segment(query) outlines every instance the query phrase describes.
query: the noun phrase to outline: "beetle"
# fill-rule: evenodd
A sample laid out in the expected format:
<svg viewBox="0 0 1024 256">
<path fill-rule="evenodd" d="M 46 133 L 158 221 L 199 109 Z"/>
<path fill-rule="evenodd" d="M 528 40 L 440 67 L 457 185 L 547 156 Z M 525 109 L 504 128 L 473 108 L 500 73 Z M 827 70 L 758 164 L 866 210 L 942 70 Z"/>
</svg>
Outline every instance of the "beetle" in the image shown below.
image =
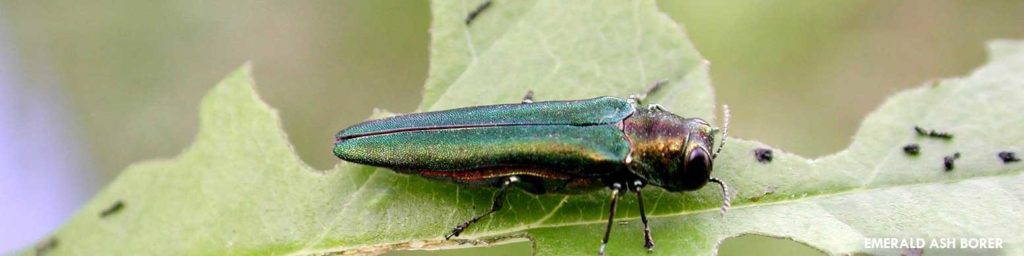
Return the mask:
<svg viewBox="0 0 1024 256">
<path fill-rule="evenodd" d="M 730 206 L 728 186 L 721 180 L 711 176 L 713 161 L 721 150 L 727 133 L 729 114 L 727 105 L 722 107 L 725 115 L 724 129 L 713 127 L 703 119 L 679 117 L 656 104 L 642 104 L 643 99 L 666 82 L 662 81 L 648 88 L 646 93 L 628 98 L 602 97 L 578 100 L 534 102 L 532 90 L 519 103 L 468 107 L 440 111 L 408 114 L 367 121 L 344 129 L 336 134 L 333 154 L 349 162 L 389 168 L 397 172 L 466 185 L 498 188 L 490 210 L 454 227 L 444 238 L 457 237 L 472 224 L 502 208 L 507 191 L 512 185 L 532 194 L 575 194 L 606 188 L 611 190 L 609 217 L 599 253 L 603 253 L 609 238 L 618 200 L 624 191 L 635 193 L 644 229 L 645 248 L 653 250 L 654 245 L 644 208 L 641 190 L 647 185 L 657 186 L 671 192 L 695 191 L 712 182 L 718 184 L 723 196 L 722 213 Z M 717 151 L 711 155 L 715 137 L 720 131 L 723 137 Z"/>
</svg>

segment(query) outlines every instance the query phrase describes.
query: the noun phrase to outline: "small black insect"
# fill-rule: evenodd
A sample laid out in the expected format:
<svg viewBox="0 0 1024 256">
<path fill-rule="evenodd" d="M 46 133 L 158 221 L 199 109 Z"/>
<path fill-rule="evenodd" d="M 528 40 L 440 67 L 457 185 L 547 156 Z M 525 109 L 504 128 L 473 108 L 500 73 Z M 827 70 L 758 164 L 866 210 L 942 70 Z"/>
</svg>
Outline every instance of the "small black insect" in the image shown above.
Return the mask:
<svg viewBox="0 0 1024 256">
<path fill-rule="evenodd" d="M 914 126 L 914 129 L 917 133 L 918 134 L 922 136 L 926 136 L 928 134 L 927 131 L 922 128 L 918 126 Z"/>
<path fill-rule="evenodd" d="M 1015 152 L 1009 151 L 1003 151 L 998 153 L 998 157 L 1002 160 L 1004 164 L 1015 162 L 1017 162 L 1021 160 L 1016 156 Z"/>
<path fill-rule="evenodd" d="M 917 144 L 908 144 L 903 147 L 903 150 L 906 154 L 911 155 L 918 155 L 920 151 L 920 146 Z"/>
<path fill-rule="evenodd" d="M 119 200 L 113 204 L 102 211 L 100 212 L 100 216 L 101 218 L 105 218 L 118 212 L 124 208 L 124 204 L 123 201 Z"/>
<path fill-rule="evenodd" d="M 758 162 L 763 163 L 768 163 L 772 161 L 773 157 L 773 152 L 771 149 L 763 148 L 758 148 L 754 150 L 754 154 Z"/>
<path fill-rule="evenodd" d="M 492 4 L 492 0 L 486 0 L 475 8 L 474 10 L 469 13 L 465 19 L 465 23 L 467 26 L 471 24 L 476 18 L 479 15 L 484 11 L 489 8 Z"/>
<path fill-rule="evenodd" d="M 920 136 L 925 136 L 929 137 L 942 139 L 949 140 L 953 138 L 952 134 L 942 132 L 938 132 L 934 130 L 926 130 L 918 126 L 914 126 L 914 129 L 916 133 Z"/>
<path fill-rule="evenodd" d="M 954 169 L 954 161 L 959 158 L 961 156 L 959 152 L 957 152 L 952 155 L 943 157 L 943 160 L 946 172 L 951 171 Z"/>
</svg>

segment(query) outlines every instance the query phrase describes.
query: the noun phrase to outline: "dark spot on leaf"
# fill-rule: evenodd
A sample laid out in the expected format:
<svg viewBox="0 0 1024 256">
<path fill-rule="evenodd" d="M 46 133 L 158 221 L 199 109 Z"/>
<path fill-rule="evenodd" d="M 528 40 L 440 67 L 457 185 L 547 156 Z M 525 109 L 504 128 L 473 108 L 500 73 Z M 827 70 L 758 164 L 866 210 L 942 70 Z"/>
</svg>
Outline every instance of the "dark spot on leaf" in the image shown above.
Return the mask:
<svg viewBox="0 0 1024 256">
<path fill-rule="evenodd" d="M 948 133 L 942 132 L 938 132 L 934 130 L 925 130 L 925 129 L 918 126 L 914 126 L 914 129 L 916 133 L 920 136 L 924 136 L 933 138 L 937 138 L 947 140 L 953 139 L 953 135 Z"/>
<path fill-rule="evenodd" d="M 754 154 L 758 162 L 763 163 L 768 163 L 772 161 L 773 157 L 773 151 L 770 149 L 762 148 L 758 148 L 754 150 Z"/>
<path fill-rule="evenodd" d="M 1015 152 L 1009 151 L 1003 151 L 998 153 L 998 157 L 1002 160 L 1004 164 L 1015 162 L 1017 162 L 1021 160 L 1016 156 Z"/>
<path fill-rule="evenodd" d="M 917 144 L 908 144 L 903 147 L 903 150 L 906 154 L 911 155 L 918 155 L 920 151 L 920 146 Z"/>
<path fill-rule="evenodd" d="M 492 5 L 492 0 L 486 0 L 475 8 L 474 10 L 469 13 L 465 19 L 465 23 L 468 27 L 477 17 L 477 16 L 487 9 Z"/>
<path fill-rule="evenodd" d="M 944 166 L 946 171 L 952 171 L 954 168 L 954 161 L 959 158 L 960 158 L 960 154 L 961 153 L 957 152 L 952 155 L 949 156 L 945 156 L 943 159 Z"/>
<path fill-rule="evenodd" d="M 918 135 L 924 136 L 927 135 L 927 131 L 922 128 L 918 126 L 914 126 L 914 129 Z"/>
<path fill-rule="evenodd" d="M 105 218 L 109 216 L 118 212 L 124 208 L 124 204 L 123 201 L 119 200 L 113 204 L 102 211 L 100 212 L 100 216 L 101 218 Z"/>
<path fill-rule="evenodd" d="M 58 246 L 58 241 L 56 237 L 52 237 L 40 243 L 35 246 L 36 255 L 44 255 Z"/>
</svg>

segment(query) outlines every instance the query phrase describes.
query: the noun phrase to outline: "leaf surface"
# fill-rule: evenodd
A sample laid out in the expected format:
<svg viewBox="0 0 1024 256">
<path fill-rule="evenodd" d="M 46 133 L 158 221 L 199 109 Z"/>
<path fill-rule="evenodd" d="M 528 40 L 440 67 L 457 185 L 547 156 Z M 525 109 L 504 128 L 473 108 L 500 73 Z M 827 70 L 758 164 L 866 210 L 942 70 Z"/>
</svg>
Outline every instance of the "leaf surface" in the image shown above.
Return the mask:
<svg viewBox="0 0 1024 256">
<path fill-rule="evenodd" d="M 231 74 L 207 95 L 201 106 L 199 134 L 192 145 L 174 159 L 147 161 L 129 167 L 52 236 L 60 242 L 50 253 L 73 254 L 241 254 L 378 253 L 397 249 L 450 247 L 465 243 L 493 243 L 526 236 L 534 241 L 536 253 L 544 255 L 595 254 L 607 215 L 608 192 L 569 196 L 528 194 L 517 190 L 510 193 L 505 209 L 474 225 L 459 240 L 445 241 L 442 236 L 455 225 L 489 208 L 493 190 L 471 189 L 394 173 L 388 170 L 343 162 L 326 172 L 309 168 L 293 152 L 275 111 L 257 98 L 248 65 Z M 896 94 L 866 118 L 847 150 L 812 161 L 777 149 L 771 164 L 758 163 L 751 153 L 760 143 L 731 138 L 716 164 L 715 175 L 727 181 L 737 191 L 731 212 L 719 216 L 720 195 L 713 185 L 693 193 L 667 193 L 653 186 L 644 191 L 656 245 L 653 255 L 710 255 L 723 239 L 749 233 L 791 238 L 831 253 L 895 254 L 899 251 L 864 249 L 864 237 L 986 237 L 1003 239 L 1006 254 L 1022 254 L 1024 211 L 1024 163 L 1003 164 L 995 155 L 1002 150 L 1024 151 L 1024 114 L 1024 42 L 1000 41 L 990 44 L 991 61 L 965 78 L 944 80 Z M 656 80 L 669 79 L 669 85 L 651 98 L 679 115 L 712 119 L 715 106 L 705 63 L 675 23 L 658 11 L 652 1 L 609 1 L 585 4 L 550 1 L 497 1 L 468 28 L 462 18 L 477 5 L 475 1 L 435 1 L 431 69 L 421 110 L 433 110 L 472 105 L 517 102 L 528 89 L 535 89 L 537 101 L 637 94 Z M 613 256 L 643 253 L 641 230 L 635 198 L 627 195 L 619 205 L 619 219 L 629 223 L 614 226 L 609 251 Z M 951 141 L 922 138 L 913 133 L 914 125 L 955 134 Z M 941 157 L 960 152 L 955 171 L 944 172 Z M 906 156 L 901 149 L 906 143 L 920 143 L 923 152 L 917 156 Z M 120 200 L 123 209 L 101 218 L 100 213 Z M 961 254 L 965 251 L 924 249 L 929 255 Z"/>
</svg>

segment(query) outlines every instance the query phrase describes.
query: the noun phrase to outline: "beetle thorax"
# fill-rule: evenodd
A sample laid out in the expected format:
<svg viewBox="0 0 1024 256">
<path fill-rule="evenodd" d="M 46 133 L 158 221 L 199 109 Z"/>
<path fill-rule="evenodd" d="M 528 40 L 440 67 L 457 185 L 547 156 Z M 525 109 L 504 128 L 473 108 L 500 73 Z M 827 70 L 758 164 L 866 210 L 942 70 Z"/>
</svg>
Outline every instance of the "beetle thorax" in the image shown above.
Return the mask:
<svg viewBox="0 0 1024 256">
<path fill-rule="evenodd" d="M 688 130 L 683 118 L 665 111 L 651 110 L 644 108 L 639 108 L 635 114 L 624 120 L 623 128 L 631 146 L 630 158 L 628 165 L 631 170 L 638 175 L 648 179 L 650 183 L 659 183 L 657 175 L 653 173 L 659 170 L 673 170 L 680 167 L 677 159 L 681 159 L 685 153 L 685 146 Z"/>
<path fill-rule="evenodd" d="M 649 184 L 661 187 L 671 191 L 692 190 L 704 184 L 707 180 L 690 180 L 701 178 L 685 174 L 685 162 L 688 152 L 692 152 L 698 146 L 709 152 L 712 140 L 710 127 L 707 122 L 696 118 L 687 119 L 659 109 L 638 108 L 636 113 L 624 120 L 623 126 L 624 132 L 630 143 L 631 149 L 627 163 L 627 168 L 637 176 L 645 178 Z"/>
</svg>

